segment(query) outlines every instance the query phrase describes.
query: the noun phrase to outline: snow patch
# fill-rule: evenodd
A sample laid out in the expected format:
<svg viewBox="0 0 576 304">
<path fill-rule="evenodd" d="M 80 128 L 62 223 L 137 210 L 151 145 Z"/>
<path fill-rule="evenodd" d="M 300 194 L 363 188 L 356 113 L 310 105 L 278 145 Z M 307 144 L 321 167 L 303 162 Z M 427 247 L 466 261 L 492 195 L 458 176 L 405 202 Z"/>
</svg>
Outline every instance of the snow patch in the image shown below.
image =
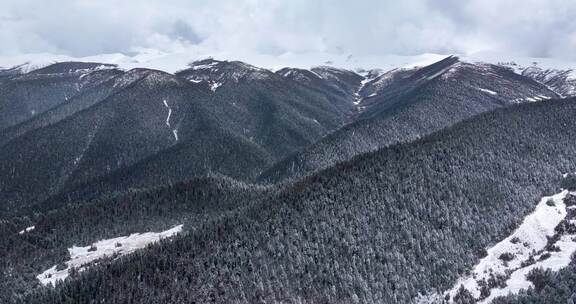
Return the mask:
<svg viewBox="0 0 576 304">
<path fill-rule="evenodd" d="M 537 95 L 537 97 L 538 97 L 542 100 L 548 100 L 552 98 L 552 97 L 541 95 Z"/>
<path fill-rule="evenodd" d="M 361 92 L 369 82 L 370 82 L 374 79 L 367 78 L 365 78 L 361 81 L 360 85 L 354 95 L 355 95 L 355 101 L 352 103 L 357 106 L 361 103 L 362 99 L 363 99 L 360 94 Z M 374 93 L 373 95 L 375 95 Z"/>
<path fill-rule="evenodd" d="M 92 68 L 80 69 L 69 69 L 68 72 L 71 73 L 82 73 L 80 77 L 78 78 L 81 80 L 88 75 L 93 72 L 98 71 L 108 70 L 115 69 L 118 67 L 114 65 L 105 64 L 101 64 Z"/>
<path fill-rule="evenodd" d="M 71 259 L 65 262 L 65 268 L 56 265 L 37 275 L 37 279 L 45 286 L 50 285 L 54 286 L 57 281 L 66 279 L 69 275 L 69 270 L 74 269 L 81 271 L 85 270 L 88 265 L 99 259 L 116 255 L 126 255 L 132 253 L 137 250 L 144 248 L 148 245 L 173 236 L 181 232 L 183 225 L 178 225 L 168 230 L 157 233 L 153 232 L 137 233 L 126 236 L 102 240 L 85 247 L 78 247 L 74 246 L 68 249 Z"/>
<path fill-rule="evenodd" d="M 172 111 L 167 102 L 165 98 L 163 101 L 164 106 L 168 109 L 168 114 L 166 120 L 166 122 L 165 122 L 168 127 L 170 127 L 170 119 Z"/>
<path fill-rule="evenodd" d="M 218 82 L 215 82 L 210 85 L 210 89 L 214 92 L 221 86 L 222 86 L 222 83 Z"/>
<path fill-rule="evenodd" d="M 164 99 L 163 102 L 164 106 L 168 109 L 168 112 L 167 117 L 165 123 L 169 128 L 171 127 L 170 120 L 172 112 L 172 110 L 168 103 L 166 99 Z M 176 141 L 178 141 L 178 138 L 177 129 L 173 129 L 172 132 Z"/>
<path fill-rule="evenodd" d="M 206 64 L 194 65 L 191 68 L 194 70 L 203 70 L 210 69 L 210 70 L 221 62 L 217 61 L 213 61 L 211 62 Z"/>
<path fill-rule="evenodd" d="M 460 279 L 448 293 L 452 300 L 462 286 L 471 293 L 474 298 L 482 301 L 478 303 L 490 303 L 495 297 L 518 293 L 522 289 L 526 289 L 533 285 L 526 279 L 526 275 L 533 269 L 537 268 L 550 269 L 555 271 L 565 267 L 570 263 L 572 254 L 576 251 L 575 234 L 563 234 L 553 245 L 558 247 L 560 251 L 547 251 L 548 239 L 556 234 L 555 228 L 564 221 L 569 209 L 573 209 L 574 206 L 566 207 L 564 200 L 568 195 L 575 195 L 565 190 L 557 194 L 547 197 L 543 197 L 532 213 L 527 216 L 517 230 L 505 239 L 487 250 L 487 256 L 481 260 L 474 268 L 470 276 Z M 501 277 L 505 279 L 506 287 L 490 287 L 490 295 L 481 300 L 481 285 L 496 277 Z"/>
<path fill-rule="evenodd" d="M 26 228 L 25 229 L 20 231 L 19 234 L 22 235 L 31 231 L 35 229 L 35 226 L 31 226 Z"/>
<path fill-rule="evenodd" d="M 492 95 L 497 95 L 497 93 L 493 91 L 487 89 L 481 88 L 477 88 L 481 91 Z"/>
</svg>

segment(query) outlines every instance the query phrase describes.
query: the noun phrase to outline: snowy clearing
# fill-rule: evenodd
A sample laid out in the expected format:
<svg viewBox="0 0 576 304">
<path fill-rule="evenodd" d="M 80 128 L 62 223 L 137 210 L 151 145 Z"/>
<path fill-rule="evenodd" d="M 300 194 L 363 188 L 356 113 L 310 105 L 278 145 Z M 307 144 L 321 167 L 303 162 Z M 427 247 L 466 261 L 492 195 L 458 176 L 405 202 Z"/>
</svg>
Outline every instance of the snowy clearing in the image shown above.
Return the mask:
<svg viewBox="0 0 576 304">
<path fill-rule="evenodd" d="M 126 236 L 103 240 L 97 242 L 85 247 L 78 247 L 74 246 L 68 249 L 71 259 L 65 262 L 65 267 L 61 267 L 55 265 L 37 276 L 41 284 L 54 286 L 57 281 L 67 279 L 70 269 L 75 269 L 82 272 L 91 263 L 99 259 L 116 255 L 127 255 L 150 244 L 157 242 L 162 239 L 171 237 L 182 231 L 183 225 L 178 225 L 168 230 L 157 233 L 153 232 L 137 233 Z"/>
<path fill-rule="evenodd" d="M 573 210 L 574 205 L 567 207 L 564 201 L 570 195 L 576 195 L 565 190 L 557 194 L 547 197 L 543 197 L 532 213 L 527 216 L 517 230 L 505 239 L 487 250 L 487 255 L 474 268 L 471 275 L 461 279 L 447 292 L 452 300 L 462 286 L 480 303 L 489 303 L 496 297 L 519 293 L 520 290 L 530 288 L 533 284 L 525 278 L 532 269 L 538 268 L 549 269 L 556 271 L 567 266 L 571 260 L 571 256 L 576 250 L 576 233 L 559 233 L 554 229 L 565 221 L 570 224 L 574 214 L 567 218 L 568 210 Z M 498 284 L 490 284 L 498 281 L 505 282 L 505 287 Z M 549 241 L 553 236 L 557 236 L 557 240 Z M 553 246 L 556 250 L 550 250 Z"/>
</svg>

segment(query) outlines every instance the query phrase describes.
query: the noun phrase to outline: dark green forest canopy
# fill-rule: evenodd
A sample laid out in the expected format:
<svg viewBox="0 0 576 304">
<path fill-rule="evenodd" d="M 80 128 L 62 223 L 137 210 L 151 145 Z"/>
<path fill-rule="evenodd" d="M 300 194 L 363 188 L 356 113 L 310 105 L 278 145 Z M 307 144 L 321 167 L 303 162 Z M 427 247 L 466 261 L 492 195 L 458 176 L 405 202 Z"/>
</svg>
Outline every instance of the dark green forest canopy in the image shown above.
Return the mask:
<svg viewBox="0 0 576 304">
<path fill-rule="evenodd" d="M 70 281 L 53 289 L 41 289 L 23 298 L 25 303 L 44 303 L 81 302 L 87 299 L 117 303 L 189 303 L 191 298 L 197 302 L 238 303 L 276 302 L 333 303 L 408 303 L 420 293 L 447 289 L 483 255 L 483 249 L 496 242 L 513 230 L 541 197 L 559 189 L 563 173 L 576 171 L 576 103 L 573 99 L 514 106 L 484 114 L 412 143 L 395 146 L 360 156 L 297 182 L 271 191 L 258 198 L 236 198 L 242 208 L 228 210 L 223 215 L 206 218 L 185 234 L 133 255 L 94 267 L 94 271 L 83 272 L 78 280 Z"/>
</svg>

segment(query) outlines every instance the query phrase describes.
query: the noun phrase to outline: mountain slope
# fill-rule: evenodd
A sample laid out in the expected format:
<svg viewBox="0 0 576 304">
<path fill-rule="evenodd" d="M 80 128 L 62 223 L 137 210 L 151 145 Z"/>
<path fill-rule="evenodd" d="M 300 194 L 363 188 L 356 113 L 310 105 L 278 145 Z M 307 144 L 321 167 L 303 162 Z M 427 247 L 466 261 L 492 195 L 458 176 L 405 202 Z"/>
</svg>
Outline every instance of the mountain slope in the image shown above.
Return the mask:
<svg viewBox="0 0 576 304">
<path fill-rule="evenodd" d="M 354 111 L 354 103 L 357 97 L 355 94 L 362 80 L 361 76 L 349 71 L 327 68 L 329 67 L 318 67 L 311 70 L 292 68 L 284 68 L 276 72 L 278 75 L 296 82 L 313 90 L 325 95 L 344 113 L 348 113 L 352 114 Z"/>
<path fill-rule="evenodd" d="M 543 85 L 517 74 L 506 68 L 494 65 L 463 63 L 453 56 L 426 67 L 407 70 L 393 70 L 363 84 L 358 93 L 361 98 L 358 102 L 358 114 L 354 122 L 331 134 L 319 142 L 287 158 L 262 174 L 261 181 L 278 181 L 288 178 L 295 178 L 351 158 L 357 155 L 399 142 L 407 142 L 454 124 L 474 115 L 497 108 L 523 102 L 529 102 L 557 97 L 558 95 Z"/>
<path fill-rule="evenodd" d="M 139 232 L 164 230 L 175 225 L 184 225 L 184 231 L 190 231 L 199 228 L 206 219 L 242 207 L 239 202 L 247 202 L 265 195 L 270 190 L 260 187 L 254 187 L 226 178 L 213 176 L 205 178 L 198 178 L 166 187 L 131 192 L 105 199 L 100 199 L 90 202 L 78 201 L 47 212 L 24 217 L 15 217 L 0 221 L 0 255 L 3 257 L 0 262 L 0 303 L 12 303 L 37 288 L 42 287 L 36 277 L 38 273 L 64 261 L 68 256 L 67 248 L 96 241 Z"/>
<path fill-rule="evenodd" d="M 55 193 L 67 184 L 81 182 L 112 171 L 155 153 L 176 143 L 172 128 L 166 125 L 168 110 L 162 101 L 170 100 L 175 110 L 180 106 L 190 111 L 199 109 L 197 103 L 189 102 L 186 97 L 191 95 L 197 100 L 208 97 L 202 91 L 165 73 L 146 70 L 133 70 L 128 73 L 140 75 L 139 81 L 129 88 L 109 97 L 93 106 L 56 123 L 27 133 L 11 141 L 3 147 L 0 157 L 0 166 L 7 174 L 1 177 L 4 198 L 9 202 L 28 201 Z M 181 113 L 175 113 L 171 119 L 177 122 Z M 10 207 L 10 203 L 2 207 Z"/>
<path fill-rule="evenodd" d="M 537 66 L 532 66 L 522 70 L 522 75 L 529 77 L 546 85 L 559 94 L 567 97 L 576 95 L 576 71 L 569 69 L 565 70 L 551 69 L 544 69 Z"/>
<path fill-rule="evenodd" d="M 0 135 L 0 169 L 8 173 L 0 178 L 1 196 L 7 203 L 1 207 L 5 210 L 15 211 L 19 208 L 37 204 L 49 197 L 68 191 L 78 190 L 87 193 L 92 189 L 97 195 L 134 188 L 171 183 L 214 172 L 245 180 L 255 178 L 262 170 L 278 160 L 307 146 L 344 124 L 350 113 L 324 94 L 268 71 L 239 62 L 223 62 L 211 60 L 193 63 L 190 68 L 174 75 L 154 70 L 136 69 L 123 73 L 33 119 L 8 129 Z M 59 70 L 63 67 L 50 66 L 35 72 Z"/>
<path fill-rule="evenodd" d="M 91 88 L 116 76 L 121 72 L 112 65 L 93 63 L 71 62 L 65 62 L 56 64 L 24 74 L 18 69 L 5 70 L 0 75 L 0 130 L 21 123 L 58 105 L 66 102 L 83 91 Z"/>
<path fill-rule="evenodd" d="M 64 103 L 58 105 L 17 125 L 5 129 L 0 131 L 0 146 L 31 131 L 42 128 L 61 121 L 78 112 L 86 109 L 136 84 L 148 75 L 147 73 L 125 72 L 115 70 L 114 76 L 82 90 L 75 95 L 71 97 Z M 83 74 L 82 78 L 85 79 L 99 72 L 97 71 L 87 74 Z"/>
<path fill-rule="evenodd" d="M 193 82 L 207 83 L 214 92 L 215 115 L 223 122 L 229 121 L 243 126 L 244 130 L 237 130 L 245 136 L 273 149 L 273 155 L 282 157 L 296 151 L 300 148 L 313 142 L 344 124 L 348 114 L 346 110 L 337 106 L 323 94 L 314 91 L 295 82 L 289 81 L 278 75 L 267 70 L 258 68 L 241 62 L 218 61 L 210 59 L 192 63 L 189 69 L 179 72 L 177 76 Z M 252 119 L 255 112 L 259 119 Z"/>
<path fill-rule="evenodd" d="M 27 303 L 57 303 L 65 298 L 75 302 L 83 299 L 121 303 L 179 303 L 193 299 L 199 302 L 243 303 L 292 301 L 306 303 L 408 303 L 422 292 L 447 289 L 483 255 L 483 249 L 496 242 L 513 230 L 544 194 L 557 192 L 563 173 L 576 171 L 576 120 L 576 99 L 513 106 L 484 114 L 412 143 L 394 146 L 361 156 L 282 188 L 274 196 L 250 201 L 248 208 L 209 220 L 198 229 L 133 256 L 114 261 L 104 261 L 92 271 L 82 272 L 80 277 L 54 289 L 45 289 L 26 298 Z"/>
</svg>

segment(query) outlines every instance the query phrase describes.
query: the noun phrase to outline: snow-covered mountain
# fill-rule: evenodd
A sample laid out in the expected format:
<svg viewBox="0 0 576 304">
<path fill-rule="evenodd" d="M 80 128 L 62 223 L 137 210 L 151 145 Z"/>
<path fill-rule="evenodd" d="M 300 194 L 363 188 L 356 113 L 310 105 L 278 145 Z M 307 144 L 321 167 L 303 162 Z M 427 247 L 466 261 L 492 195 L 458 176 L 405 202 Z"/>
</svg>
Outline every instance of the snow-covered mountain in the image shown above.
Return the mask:
<svg viewBox="0 0 576 304">
<path fill-rule="evenodd" d="M 410 56 L 391 55 L 369 56 L 355 56 L 348 54 L 314 53 L 293 54 L 289 53 L 276 56 L 244 54 L 234 52 L 226 53 L 165 53 L 154 50 L 143 50 L 134 54 L 129 55 L 123 54 L 105 54 L 83 57 L 75 57 L 63 55 L 47 54 L 32 54 L 13 56 L 0 56 L 0 70 L 22 65 L 22 69 L 27 72 L 58 62 L 76 61 L 85 62 L 99 62 L 118 65 L 118 67 L 127 70 L 134 68 L 145 68 L 162 70 L 170 73 L 174 73 L 187 67 L 189 63 L 210 58 L 223 60 L 248 62 L 254 65 L 275 71 L 285 67 L 309 69 L 315 66 L 326 65 L 349 70 L 363 69 L 368 70 L 376 68 L 388 70 L 400 67 L 411 67 L 428 65 L 447 56 L 440 54 L 425 54 Z"/>
<path fill-rule="evenodd" d="M 298 177 L 365 153 L 393 144 L 411 141 L 454 124 L 483 112 L 519 103 L 536 102 L 560 97 L 544 85 L 499 65 L 463 62 L 456 57 L 451 56 L 433 64 L 419 68 L 396 69 L 372 78 L 366 78 L 356 83 L 357 97 L 354 102 L 355 110 L 350 123 L 316 143 L 276 164 L 261 175 L 262 180 L 273 181 Z"/>
<path fill-rule="evenodd" d="M 548 69 L 542 68 L 538 66 L 532 66 L 523 69 L 521 73 L 525 76 L 529 77 L 546 85 L 559 94 L 563 96 L 572 96 L 576 95 L 576 70 L 568 69 L 563 70 L 561 69 Z"/>
<path fill-rule="evenodd" d="M 517 73 L 531 78 L 548 86 L 557 93 L 566 97 L 576 95 L 576 62 L 549 58 L 538 58 L 511 56 L 506 54 L 494 53 L 480 53 L 464 57 L 464 60 L 472 62 L 483 62 L 495 64 L 510 68 Z"/>
<path fill-rule="evenodd" d="M 573 94 L 573 68 L 568 64 L 549 65 L 549 61 L 529 62 L 432 55 L 356 57 L 320 54 L 306 58 L 291 54 L 248 61 L 207 59 L 196 54 L 168 54 L 146 52 L 129 56 L 116 54 L 82 58 L 40 56 L 9 65 L 0 72 L 0 303 L 61 303 L 63 298 L 70 301 L 179 303 L 194 299 L 200 302 L 403 303 L 432 300 L 487 300 L 528 287 L 541 288 L 543 273 L 533 282 L 534 268 L 543 267 L 562 273 L 573 269 L 576 177 L 561 174 L 576 171 L 575 123 L 576 99 L 561 97 Z M 558 184 L 575 184 L 561 193 Z"/>
</svg>

